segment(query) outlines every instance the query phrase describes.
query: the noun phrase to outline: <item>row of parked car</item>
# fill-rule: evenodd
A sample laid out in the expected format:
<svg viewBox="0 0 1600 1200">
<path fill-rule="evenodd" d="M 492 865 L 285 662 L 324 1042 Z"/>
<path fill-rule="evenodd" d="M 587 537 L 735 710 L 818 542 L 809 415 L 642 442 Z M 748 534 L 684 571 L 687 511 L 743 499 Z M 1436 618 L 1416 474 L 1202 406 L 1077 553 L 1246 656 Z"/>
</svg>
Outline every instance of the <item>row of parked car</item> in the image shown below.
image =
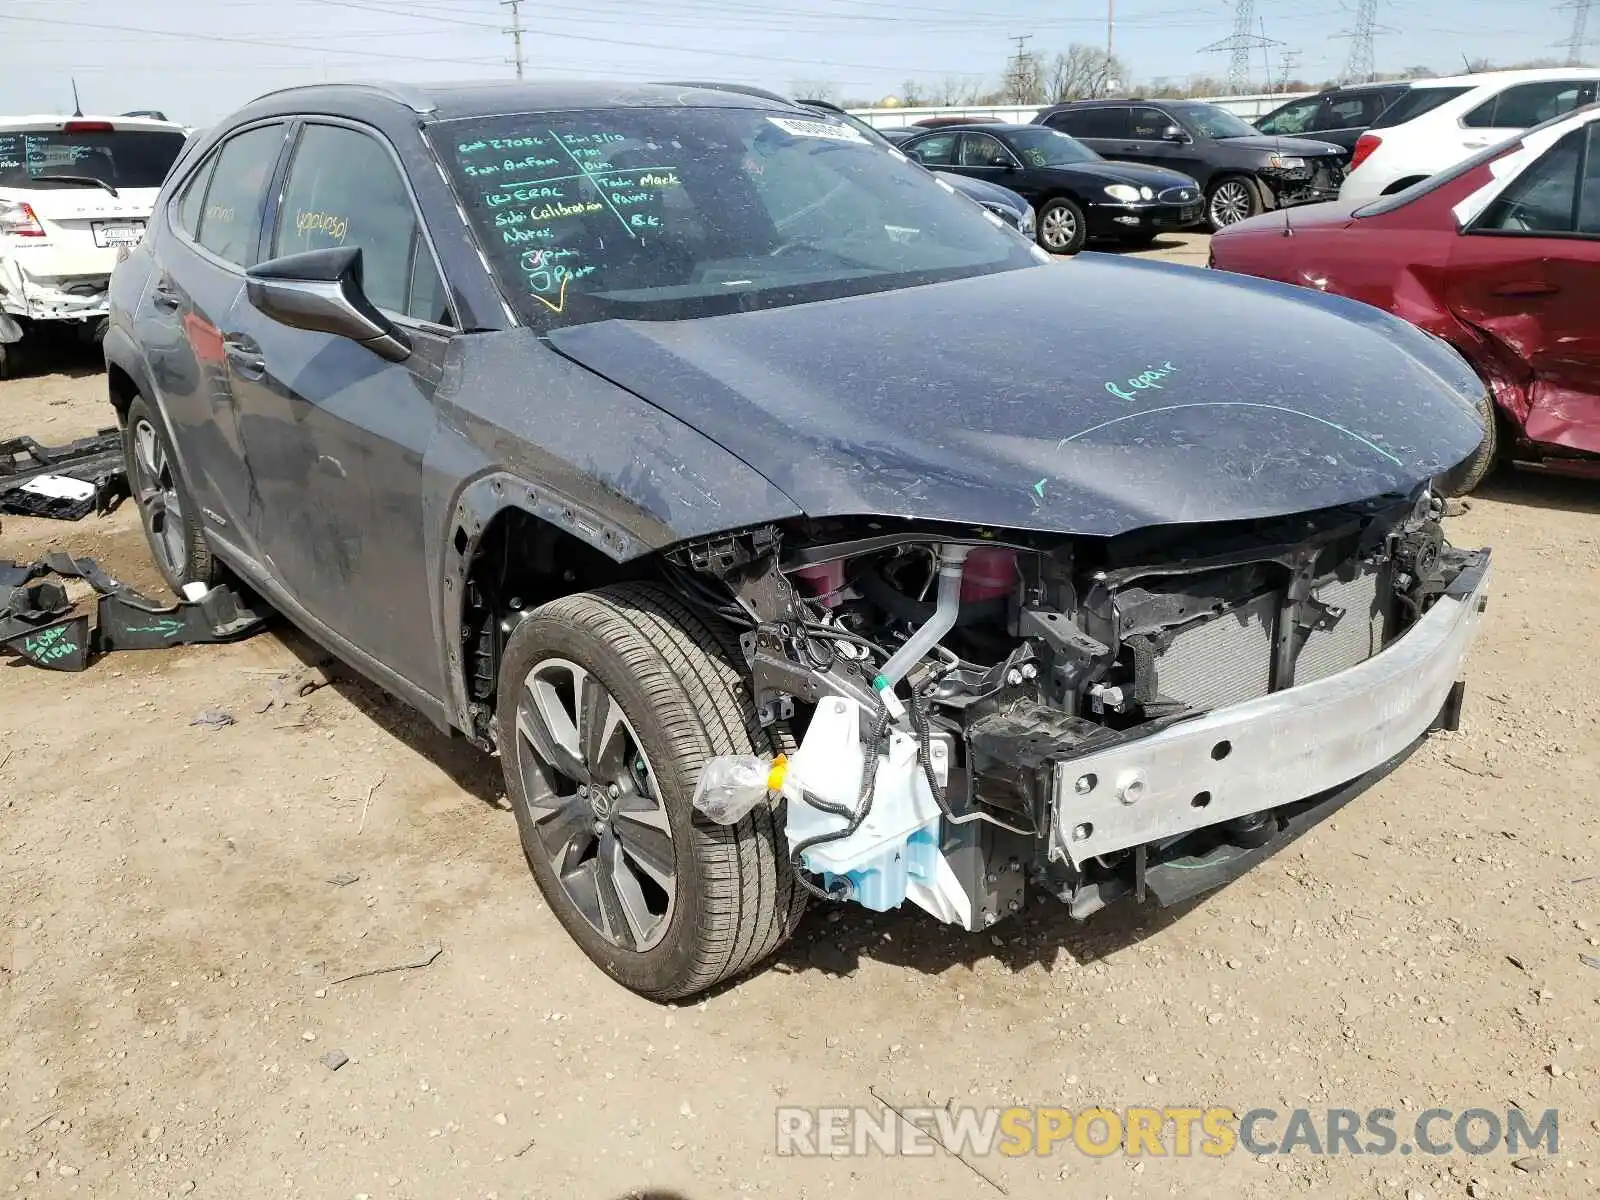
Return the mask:
<svg viewBox="0 0 1600 1200">
<path fill-rule="evenodd" d="M 1046 107 L 1031 122 L 1073 137 L 1081 149 L 1073 152 L 1053 147 L 1046 156 L 1057 165 L 1101 159 L 1177 172 L 1199 187 L 1204 197 L 1203 219 L 1212 231 L 1265 212 L 1336 199 L 1369 199 L 1398 191 L 1516 133 L 1594 101 L 1600 72 L 1585 67 L 1483 73 L 1410 82 L 1354 85 L 1288 101 L 1251 124 L 1215 105 L 1196 101 L 1125 99 L 1075 101 Z M 1093 177 L 1086 177 L 1087 189 L 1075 189 L 1069 176 L 1034 178 L 1026 173 L 1039 164 L 1013 147 L 1000 154 L 988 140 L 951 138 L 951 130 L 983 127 L 1004 141 L 1018 129 L 987 118 L 935 117 L 882 134 L 926 163 L 1013 187 L 1040 208 L 1058 195 L 1082 213 L 1104 202 Z M 1090 236 L 1121 237 L 1133 227 L 1128 223 L 1090 230 Z"/>
</svg>

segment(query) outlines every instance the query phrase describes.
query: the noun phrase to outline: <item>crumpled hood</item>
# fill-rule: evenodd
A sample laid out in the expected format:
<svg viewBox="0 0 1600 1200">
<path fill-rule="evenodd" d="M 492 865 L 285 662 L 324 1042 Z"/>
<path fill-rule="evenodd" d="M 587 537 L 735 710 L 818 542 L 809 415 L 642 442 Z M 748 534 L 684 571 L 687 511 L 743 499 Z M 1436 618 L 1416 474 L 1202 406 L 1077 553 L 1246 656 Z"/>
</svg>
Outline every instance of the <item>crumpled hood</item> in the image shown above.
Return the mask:
<svg viewBox="0 0 1600 1200">
<path fill-rule="evenodd" d="M 546 336 L 554 349 L 684 421 L 758 470 L 810 516 L 899 516 L 1046 532 L 1110 535 L 1152 525 L 1267 518 L 1406 490 L 1465 459 L 1482 437 L 1473 405 L 1483 386 L 1455 351 L 1395 317 L 1352 301 L 1220 272 L 1085 253 L 1061 265 L 1040 265 L 961 281 L 747 313 L 671 322 L 609 321 L 557 329 Z"/>
</svg>

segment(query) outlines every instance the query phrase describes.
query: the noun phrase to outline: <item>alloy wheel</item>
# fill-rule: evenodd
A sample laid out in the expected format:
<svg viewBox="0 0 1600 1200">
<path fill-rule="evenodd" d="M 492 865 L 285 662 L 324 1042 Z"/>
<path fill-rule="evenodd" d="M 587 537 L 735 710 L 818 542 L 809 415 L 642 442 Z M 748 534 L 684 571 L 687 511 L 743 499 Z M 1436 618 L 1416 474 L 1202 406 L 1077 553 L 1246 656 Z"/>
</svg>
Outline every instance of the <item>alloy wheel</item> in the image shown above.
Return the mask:
<svg viewBox="0 0 1600 1200">
<path fill-rule="evenodd" d="M 1048 249 L 1059 252 L 1070 246 L 1077 235 L 1077 219 L 1069 208 L 1062 206 L 1053 209 L 1044 215 L 1041 227 L 1042 237 Z"/>
<path fill-rule="evenodd" d="M 676 892 L 675 847 L 667 813 L 661 801 L 655 773 L 635 731 L 618 702 L 595 675 L 570 660 L 549 657 L 532 666 L 516 701 L 517 756 L 538 843 L 571 903 L 596 931 L 620 949 L 644 952 L 659 943 L 671 922 Z"/>
<path fill-rule="evenodd" d="M 1219 227 L 1234 224 L 1249 216 L 1252 203 L 1246 184 L 1238 180 L 1230 180 L 1219 185 L 1213 194 L 1210 204 L 1210 216 L 1213 223 Z"/>
<path fill-rule="evenodd" d="M 182 579 L 189 561 L 184 516 L 177 486 L 176 473 L 160 436 L 148 420 L 139 419 L 134 426 L 133 434 L 135 481 L 134 492 L 150 533 L 152 545 L 171 577 Z"/>
</svg>

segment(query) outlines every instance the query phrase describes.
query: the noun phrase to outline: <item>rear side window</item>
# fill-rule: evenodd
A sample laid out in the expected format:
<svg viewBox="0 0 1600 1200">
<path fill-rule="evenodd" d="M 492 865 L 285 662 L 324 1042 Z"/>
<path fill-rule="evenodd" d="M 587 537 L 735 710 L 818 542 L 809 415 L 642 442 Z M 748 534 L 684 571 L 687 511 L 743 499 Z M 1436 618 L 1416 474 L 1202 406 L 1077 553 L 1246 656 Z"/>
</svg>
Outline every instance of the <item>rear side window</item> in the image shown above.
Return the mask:
<svg viewBox="0 0 1600 1200">
<path fill-rule="evenodd" d="M 203 204 L 197 238 L 201 246 L 234 265 L 247 268 L 255 263 L 264 197 L 284 141 L 285 127 L 276 123 L 250 130 L 228 139 L 214 156 L 213 176 Z"/>
<path fill-rule="evenodd" d="M 1372 129 L 1392 128 L 1413 120 L 1465 94 L 1471 89 L 1465 86 L 1454 87 L 1413 87 L 1382 113 L 1371 125 Z"/>
<path fill-rule="evenodd" d="M 1070 109 L 1053 114 L 1045 120 L 1049 126 L 1078 138 L 1116 138 L 1128 136 L 1128 109 L 1124 107 Z"/>
<path fill-rule="evenodd" d="M 0 129 L 0 187 L 41 190 L 61 190 L 106 184 L 119 189 L 158 189 L 186 143 L 182 131 L 146 130 L 105 130 L 30 132 Z"/>
<path fill-rule="evenodd" d="M 1462 117 L 1463 126 L 1475 128 L 1527 129 L 1570 111 L 1594 98 L 1594 84 L 1584 80 L 1549 80 L 1510 87 Z"/>
<path fill-rule="evenodd" d="M 271 254 L 273 258 L 310 251 L 353 246 L 362 250 L 363 290 L 376 307 L 439 323 L 442 306 L 442 290 L 409 195 L 391 155 L 374 137 L 348 127 L 313 124 L 305 126 L 286 178 Z"/>
<path fill-rule="evenodd" d="M 1382 113 L 1387 104 L 1388 97 L 1384 92 L 1370 91 L 1332 97 L 1312 127 L 1316 130 L 1340 130 L 1368 126 Z"/>
<path fill-rule="evenodd" d="M 196 238 L 205 195 L 216 164 L 216 157 L 212 155 L 194 174 L 185 186 L 176 213 L 176 227 L 191 239 Z"/>
</svg>

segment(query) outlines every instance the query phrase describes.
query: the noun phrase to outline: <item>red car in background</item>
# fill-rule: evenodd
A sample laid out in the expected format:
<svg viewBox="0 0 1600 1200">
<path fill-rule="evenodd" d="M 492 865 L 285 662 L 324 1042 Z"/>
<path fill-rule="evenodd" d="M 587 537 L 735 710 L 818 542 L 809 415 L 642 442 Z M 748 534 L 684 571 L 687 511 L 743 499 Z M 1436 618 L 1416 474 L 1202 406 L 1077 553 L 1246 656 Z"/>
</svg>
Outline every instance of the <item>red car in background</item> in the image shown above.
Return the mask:
<svg viewBox="0 0 1600 1200">
<path fill-rule="evenodd" d="M 1600 478 L 1600 104 L 1545 123 L 1390 197 L 1359 205 L 1337 202 L 1268 214 L 1227 227 L 1213 236 L 1209 258 L 1213 267 L 1342 295 L 1388 310 L 1450 343 L 1473 364 L 1492 390 L 1493 406 L 1485 402 L 1486 434 L 1479 452 L 1444 479 L 1444 487 L 1455 495 L 1472 490 L 1504 455 L 1549 469 Z"/>
</svg>

